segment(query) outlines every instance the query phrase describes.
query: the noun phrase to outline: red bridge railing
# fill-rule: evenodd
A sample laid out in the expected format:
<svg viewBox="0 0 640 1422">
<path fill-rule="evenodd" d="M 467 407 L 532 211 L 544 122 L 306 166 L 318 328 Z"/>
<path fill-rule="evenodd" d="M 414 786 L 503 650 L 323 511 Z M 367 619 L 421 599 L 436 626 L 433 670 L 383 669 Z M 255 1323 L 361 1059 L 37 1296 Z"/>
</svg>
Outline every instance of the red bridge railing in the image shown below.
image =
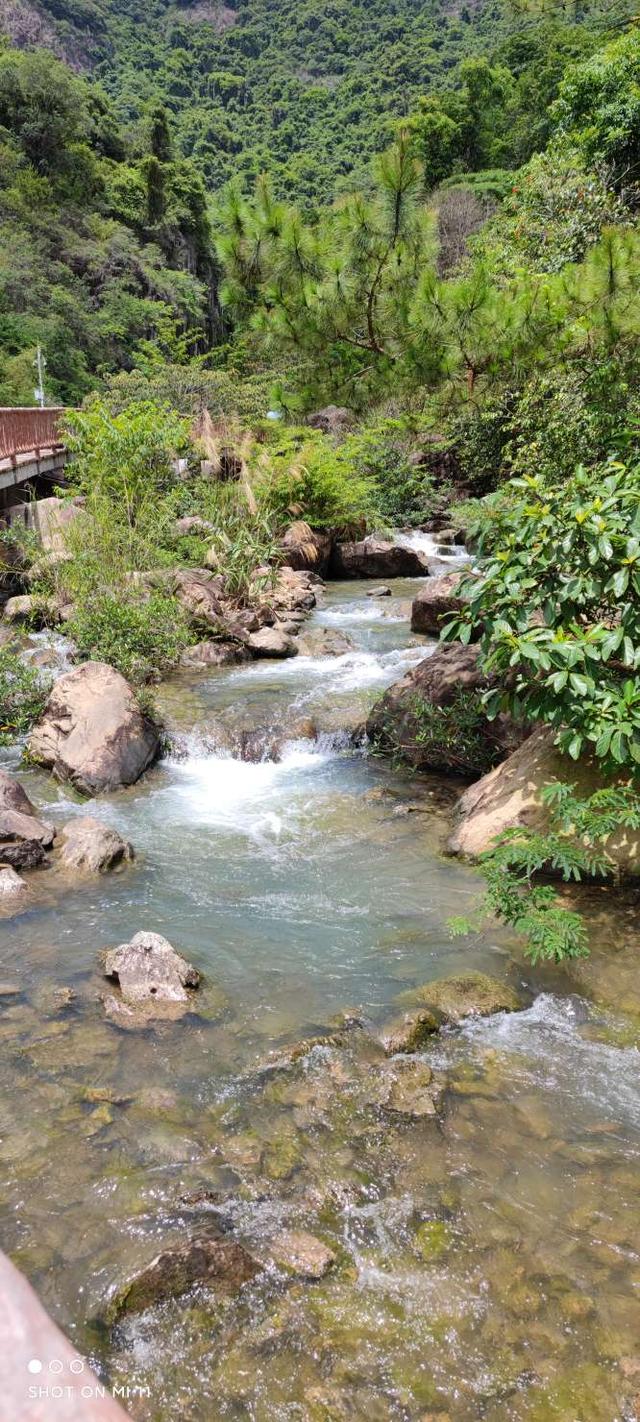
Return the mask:
<svg viewBox="0 0 640 1422">
<path fill-rule="evenodd" d="M 65 413 L 64 407 L 30 408 L 0 408 L 0 460 L 10 458 L 14 455 L 62 445 L 64 441 L 60 427 L 61 418 Z"/>
</svg>

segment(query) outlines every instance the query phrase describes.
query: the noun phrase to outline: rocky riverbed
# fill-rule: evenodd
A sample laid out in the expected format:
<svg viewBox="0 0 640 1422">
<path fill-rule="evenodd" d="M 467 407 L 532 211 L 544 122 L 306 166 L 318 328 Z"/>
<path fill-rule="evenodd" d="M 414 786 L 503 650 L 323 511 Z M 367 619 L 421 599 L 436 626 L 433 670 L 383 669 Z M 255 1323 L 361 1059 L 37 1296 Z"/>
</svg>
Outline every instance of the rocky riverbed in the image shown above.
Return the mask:
<svg viewBox="0 0 640 1422">
<path fill-rule="evenodd" d="M 422 660 L 433 644 L 409 628 L 417 580 L 392 581 L 388 597 L 355 580 L 325 586 L 296 657 L 210 670 L 186 668 L 161 691 L 174 749 L 136 784 L 87 803 L 34 767 L 18 773 L 40 816 L 55 828 L 90 815 L 134 847 L 117 872 L 60 883 L 46 868 L 29 876 L 28 900 L 2 929 L 0 1185 L 3 1243 L 77 1346 L 143 1422 L 209 1422 L 211 1416 L 259 1422 L 379 1421 L 632 1422 L 640 1396 L 638 1159 L 640 1146 L 639 1037 L 633 1001 L 633 906 L 593 891 L 593 958 L 581 983 L 525 970 L 517 945 L 498 930 L 452 941 L 446 924 L 472 902 L 479 886 L 473 870 L 441 853 L 460 782 L 399 772 L 353 744 L 352 733 L 381 692 Z M 105 1012 L 105 950 L 129 943 L 135 932 L 161 934 L 199 975 L 182 1011 L 128 1025 Z M 399 1028 L 420 1013 L 434 1018 L 418 1039 L 399 1041 Z M 469 1004 L 491 1015 L 466 1017 Z"/>
</svg>

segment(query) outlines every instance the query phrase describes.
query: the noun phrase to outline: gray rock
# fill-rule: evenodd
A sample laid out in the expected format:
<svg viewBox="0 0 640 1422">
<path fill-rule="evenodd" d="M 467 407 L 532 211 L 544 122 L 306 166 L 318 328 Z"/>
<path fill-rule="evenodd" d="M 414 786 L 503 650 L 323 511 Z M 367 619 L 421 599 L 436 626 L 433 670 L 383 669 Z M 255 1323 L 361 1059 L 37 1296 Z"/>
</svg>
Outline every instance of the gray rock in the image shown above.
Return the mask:
<svg viewBox="0 0 640 1422">
<path fill-rule="evenodd" d="M 284 562 L 293 570 L 310 570 L 322 576 L 326 571 L 329 565 L 332 543 L 331 536 L 327 533 L 315 531 L 304 521 L 299 521 L 292 524 L 286 531 L 280 543 Z"/>
<path fill-rule="evenodd" d="M 374 598 L 391 597 L 391 589 L 387 586 L 380 586 L 367 591 L 366 596 L 369 597 Z"/>
<path fill-rule="evenodd" d="M 294 1276 L 309 1280 L 319 1280 L 329 1272 L 336 1260 L 336 1254 L 318 1238 L 304 1231 L 285 1230 L 273 1239 L 271 1246 L 271 1254 L 277 1265 Z"/>
<path fill-rule="evenodd" d="M 379 1102 L 383 1109 L 393 1114 L 416 1120 L 424 1118 L 431 1118 L 437 1116 L 443 1087 L 434 1080 L 433 1071 L 427 1063 L 412 1057 L 399 1057 L 387 1066 L 381 1074 Z"/>
<path fill-rule="evenodd" d="M 113 1322 L 122 1315 L 146 1309 L 165 1299 L 179 1296 L 198 1284 L 203 1284 L 222 1295 L 233 1295 L 261 1271 L 261 1266 L 240 1243 L 223 1238 L 215 1237 L 196 1239 L 167 1248 L 159 1254 L 118 1292 L 108 1308 L 107 1321 Z"/>
<path fill-rule="evenodd" d="M 28 891 L 26 882 L 22 879 L 10 865 L 0 868 L 0 904 L 4 904 L 12 902 L 21 898 Z"/>
<path fill-rule="evenodd" d="M 55 832 L 53 826 L 39 820 L 33 814 L 24 814 L 16 810 L 0 810 L 0 864 L 7 864 L 16 869 L 27 869 L 35 867 L 43 861 L 46 852 L 53 843 Z"/>
<path fill-rule="evenodd" d="M 178 600 L 195 627 L 206 627 L 218 629 L 225 609 L 224 600 L 224 585 L 221 577 L 206 569 L 186 569 L 176 572 L 174 587 Z"/>
<path fill-rule="evenodd" d="M 71 782 L 82 793 L 93 795 L 136 782 L 159 752 L 159 737 L 157 728 L 139 708 L 133 690 L 119 672 L 104 663 L 88 662 L 59 678 L 54 685 L 41 720 L 32 732 L 29 742 L 29 752 L 33 760 L 50 768 L 58 779 Z"/>
<path fill-rule="evenodd" d="M 20 622 L 29 620 L 35 611 L 37 606 L 36 599 L 32 596 L 28 594 L 14 596 L 9 598 L 4 605 L 3 613 L 5 621 L 16 622 Z"/>
<path fill-rule="evenodd" d="M 215 526 L 212 522 L 196 515 L 182 517 L 175 522 L 175 532 L 177 536 L 200 535 L 206 534 L 214 531 Z"/>
<path fill-rule="evenodd" d="M 319 429 L 326 434 L 339 438 L 351 428 L 355 419 L 354 412 L 347 407 L 341 407 L 331 404 L 308 415 L 306 423 L 313 428 Z"/>
<path fill-rule="evenodd" d="M 246 639 L 246 645 L 255 656 L 266 658 L 287 658 L 295 656 L 298 651 L 298 646 L 291 636 L 274 628 L 266 627 L 258 631 L 249 634 Z"/>
<path fill-rule="evenodd" d="M 186 648 L 180 659 L 180 665 L 190 667 L 215 667 L 226 666 L 248 660 L 250 655 L 246 648 L 237 642 L 213 641 L 204 641 Z"/>
<path fill-rule="evenodd" d="M 341 630 L 328 627 L 312 627 L 299 637 L 298 646 L 300 654 L 313 657 L 326 656 L 341 656 L 353 650 L 355 645 L 351 637 Z"/>
<path fill-rule="evenodd" d="M 159 934 L 151 932 L 138 932 L 131 941 L 107 952 L 104 965 L 105 975 L 118 980 L 123 1000 L 128 1004 L 137 1005 L 144 1003 L 155 1005 L 165 1002 L 186 1004 L 189 999 L 187 988 L 195 989 L 199 986 L 200 976 L 196 969 L 177 953 L 166 939 Z"/>
<path fill-rule="evenodd" d="M 69 822 L 61 831 L 60 861 L 65 868 L 94 874 L 110 871 L 134 858 L 133 848 L 116 830 L 89 816 L 83 816 Z"/>
<path fill-rule="evenodd" d="M 16 779 L 3 769 L 0 769 L 0 810 L 13 810 L 25 815 L 36 816 L 36 810 L 22 786 Z"/>
</svg>

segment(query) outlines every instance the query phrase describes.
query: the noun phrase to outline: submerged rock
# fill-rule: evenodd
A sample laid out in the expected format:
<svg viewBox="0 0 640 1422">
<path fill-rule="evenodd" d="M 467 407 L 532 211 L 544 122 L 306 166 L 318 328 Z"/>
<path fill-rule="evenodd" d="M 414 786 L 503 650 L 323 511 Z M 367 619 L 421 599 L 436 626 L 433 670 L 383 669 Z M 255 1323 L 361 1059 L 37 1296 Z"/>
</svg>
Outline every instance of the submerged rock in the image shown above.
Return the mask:
<svg viewBox="0 0 640 1422">
<path fill-rule="evenodd" d="M 93 795 L 134 783 L 155 758 L 159 749 L 159 735 L 156 727 L 140 709 L 132 689 L 121 674 L 105 663 L 87 662 L 59 678 L 54 685 L 41 719 L 32 732 L 28 745 L 31 759 L 49 768 L 58 779 L 71 782 L 82 793 Z"/>
<path fill-rule="evenodd" d="M 137 1016 L 143 1018 L 163 1015 L 166 1007 L 185 1011 L 189 1002 L 188 989 L 197 989 L 201 978 L 196 969 L 176 952 L 168 941 L 158 933 L 138 932 L 131 941 L 107 952 L 104 964 L 105 976 L 118 980 L 121 995 L 120 999 L 110 998 L 105 1001 L 108 1015 L 125 1019 Z"/>
<path fill-rule="evenodd" d="M 83 816 L 69 822 L 61 831 L 60 859 L 65 868 L 95 873 L 107 872 L 134 858 L 133 848 L 116 830 L 89 816 Z"/>
<path fill-rule="evenodd" d="M 423 1061 L 410 1057 L 400 1057 L 385 1068 L 381 1075 L 380 1082 L 381 1089 L 379 1099 L 380 1105 L 389 1112 L 414 1119 L 437 1116 L 443 1087 L 434 1078 L 433 1072 L 429 1065 Z"/>
<path fill-rule="evenodd" d="M 380 1039 L 386 1054 L 390 1056 L 400 1053 L 415 1053 L 427 1044 L 431 1036 L 439 1030 L 440 1023 L 437 1017 L 428 1009 L 424 1008 L 407 1013 L 390 1024 L 384 1029 Z"/>
<path fill-rule="evenodd" d="M 271 1248 L 272 1257 L 279 1267 L 296 1276 L 309 1280 L 318 1280 L 325 1277 L 337 1259 L 335 1253 L 318 1238 L 304 1231 L 285 1230 L 272 1241 Z"/>
<path fill-rule="evenodd" d="M 387 586 L 380 586 L 367 591 L 366 596 L 372 598 L 376 598 L 391 597 L 391 588 Z"/>
<path fill-rule="evenodd" d="M 511 1012 L 520 1010 L 523 1005 L 518 993 L 507 985 L 485 974 L 478 972 L 470 972 L 435 980 L 417 989 L 415 995 L 428 1009 L 441 1026 L 456 1026 L 468 1018 L 476 1016 L 489 1016 L 499 1012 Z"/>
<path fill-rule="evenodd" d="M 357 541 L 334 544 L 330 567 L 330 575 L 334 578 L 385 578 L 429 576 L 429 565 L 426 555 L 412 548 L 373 536 Z"/>
<path fill-rule="evenodd" d="M 258 657 L 280 659 L 287 658 L 297 655 L 298 649 L 297 645 L 291 636 L 273 627 L 266 627 L 258 631 L 249 634 L 246 639 L 246 644 L 252 654 Z"/>
<path fill-rule="evenodd" d="M 160 1253 L 116 1294 L 107 1311 L 107 1322 L 113 1322 L 124 1314 L 142 1311 L 165 1299 L 179 1296 L 198 1284 L 204 1284 L 225 1295 L 235 1294 L 261 1271 L 261 1266 L 241 1244 L 224 1238 L 214 1237 L 191 1240 L 168 1248 Z"/>
</svg>

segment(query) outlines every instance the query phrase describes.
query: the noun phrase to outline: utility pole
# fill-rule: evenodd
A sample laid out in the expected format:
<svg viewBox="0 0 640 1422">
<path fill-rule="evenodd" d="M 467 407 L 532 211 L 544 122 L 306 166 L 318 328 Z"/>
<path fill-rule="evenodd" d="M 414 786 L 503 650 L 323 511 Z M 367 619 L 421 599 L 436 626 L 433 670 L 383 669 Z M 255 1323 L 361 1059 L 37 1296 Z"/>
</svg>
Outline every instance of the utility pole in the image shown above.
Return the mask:
<svg viewBox="0 0 640 1422">
<path fill-rule="evenodd" d="M 34 392 L 34 396 L 40 407 L 44 409 L 45 403 L 44 378 L 44 372 L 47 364 L 46 359 L 43 355 L 40 344 L 38 344 L 36 358 L 34 364 L 37 370 L 38 383 Z"/>
</svg>

